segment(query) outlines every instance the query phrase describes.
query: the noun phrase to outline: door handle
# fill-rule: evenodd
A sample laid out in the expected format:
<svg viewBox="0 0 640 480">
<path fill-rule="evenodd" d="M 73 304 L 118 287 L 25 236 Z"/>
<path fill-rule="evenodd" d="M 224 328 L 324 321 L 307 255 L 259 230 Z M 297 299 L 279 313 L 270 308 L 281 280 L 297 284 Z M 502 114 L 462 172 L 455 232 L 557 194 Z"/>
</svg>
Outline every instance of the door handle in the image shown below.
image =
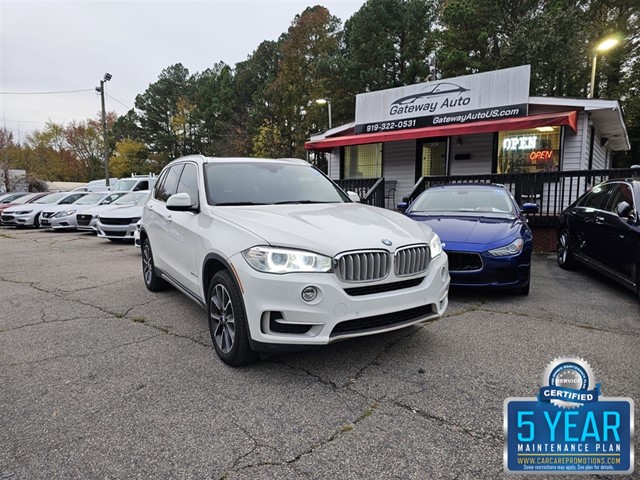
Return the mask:
<svg viewBox="0 0 640 480">
<path fill-rule="evenodd" d="M 172 216 L 170 215 L 169 214 L 166 218 L 167 222 L 172 222 Z"/>
<path fill-rule="evenodd" d="M 606 219 L 602 216 L 596 216 L 595 219 L 595 223 L 598 224 L 603 224 L 605 220 Z"/>
</svg>

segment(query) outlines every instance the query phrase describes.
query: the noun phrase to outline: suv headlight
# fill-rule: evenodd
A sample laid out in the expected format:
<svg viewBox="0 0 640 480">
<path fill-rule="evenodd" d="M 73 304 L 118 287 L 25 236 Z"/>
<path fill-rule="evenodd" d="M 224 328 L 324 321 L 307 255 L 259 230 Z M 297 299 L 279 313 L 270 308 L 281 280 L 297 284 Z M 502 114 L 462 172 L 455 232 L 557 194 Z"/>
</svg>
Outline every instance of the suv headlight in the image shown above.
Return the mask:
<svg viewBox="0 0 640 480">
<path fill-rule="evenodd" d="M 431 240 L 429 245 L 432 259 L 436 257 L 442 253 L 443 249 L 441 240 L 438 235 L 434 232 L 433 232 Z"/>
<path fill-rule="evenodd" d="M 290 249 L 261 246 L 250 248 L 242 252 L 243 256 L 250 266 L 259 271 L 267 273 L 273 273 L 277 274 L 299 272 L 327 272 L 331 270 L 332 266 L 332 258 L 310 252 Z"/>
<path fill-rule="evenodd" d="M 488 252 L 490 255 L 499 257 L 502 256 L 510 256 L 519 254 L 523 248 L 523 243 L 524 243 L 522 238 L 517 238 L 517 239 L 505 246 L 490 250 Z"/>
<path fill-rule="evenodd" d="M 141 217 L 133 217 L 132 219 L 131 217 L 130 224 L 137 224 L 141 219 Z"/>
<path fill-rule="evenodd" d="M 72 215 L 73 214 L 77 211 L 75 210 L 69 210 L 67 211 L 60 211 L 53 215 L 54 218 L 59 218 Z"/>
</svg>

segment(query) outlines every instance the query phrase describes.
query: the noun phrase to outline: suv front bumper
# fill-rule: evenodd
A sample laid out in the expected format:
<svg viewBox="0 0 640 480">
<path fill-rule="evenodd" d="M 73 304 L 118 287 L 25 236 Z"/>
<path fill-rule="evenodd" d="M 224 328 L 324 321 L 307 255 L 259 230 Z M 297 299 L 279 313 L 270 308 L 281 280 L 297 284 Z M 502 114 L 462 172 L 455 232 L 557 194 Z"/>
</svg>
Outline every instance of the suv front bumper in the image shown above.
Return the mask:
<svg viewBox="0 0 640 480">
<path fill-rule="evenodd" d="M 333 273 L 308 273 L 270 274 L 257 271 L 250 267 L 240 254 L 231 259 L 240 281 L 250 332 L 252 347 L 257 350 L 270 350 L 275 346 L 284 348 L 296 345 L 322 345 L 349 338 L 391 331 L 438 318 L 445 312 L 448 302 L 449 277 L 447 257 L 444 253 L 433 259 L 426 273 L 410 277 L 397 278 L 392 273 L 384 281 L 354 284 L 341 282 Z M 404 288 L 366 294 L 349 294 L 344 290 L 369 286 L 380 286 L 383 291 L 386 285 L 403 282 L 422 277 L 420 284 Z M 317 289 L 317 297 L 312 301 L 303 301 L 302 290 L 311 286 Z"/>
</svg>

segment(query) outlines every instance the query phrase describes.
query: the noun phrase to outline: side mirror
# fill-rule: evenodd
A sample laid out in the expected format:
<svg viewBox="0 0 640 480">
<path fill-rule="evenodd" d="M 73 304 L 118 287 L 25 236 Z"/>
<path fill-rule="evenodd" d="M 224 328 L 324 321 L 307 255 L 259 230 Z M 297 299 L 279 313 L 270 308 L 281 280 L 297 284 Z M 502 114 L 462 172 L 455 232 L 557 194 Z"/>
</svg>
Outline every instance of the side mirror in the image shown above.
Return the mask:
<svg viewBox="0 0 640 480">
<path fill-rule="evenodd" d="M 348 196 L 353 202 L 360 203 L 361 201 L 360 197 L 359 196 L 356 192 L 352 191 L 348 191 L 346 192 Z"/>
<path fill-rule="evenodd" d="M 191 198 L 188 193 L 178 193 L 173 195 L 168 198 L 166 203 L 167 209 L 174 211 L 193 211 L 197 210 L 193 204 L 192 206 Z"/>
<path fill-rule="evenodd" d="M 538 213 L 539 211 L 539 206 L 535 203 L 524 203 L 521 208 L 522 212 L 526 214 L 531 214 Z"/>
<path fill-rule="evenodd" d="M 627 218 L 631 212 L 631 207 L 629 203 L 625 201 L 621 201 L 615 208 L 615 210 L 618 216 L 622 218 Z"/>
<path fill-rule="evenodd" d="M 407 210 L 409 206 L 408 202 L 399 202 L 396 207 L 398 211 L 402 212 L 403 213 Z"/>
</svg>

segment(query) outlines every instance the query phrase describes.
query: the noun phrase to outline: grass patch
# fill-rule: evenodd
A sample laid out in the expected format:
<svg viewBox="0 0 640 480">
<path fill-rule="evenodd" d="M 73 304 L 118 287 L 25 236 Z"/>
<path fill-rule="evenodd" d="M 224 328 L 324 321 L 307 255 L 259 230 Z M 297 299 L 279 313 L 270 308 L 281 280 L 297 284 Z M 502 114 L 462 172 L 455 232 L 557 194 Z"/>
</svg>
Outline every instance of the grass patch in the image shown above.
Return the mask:
<svg viewBox="0 0 640 480">
<path fill-rule="evenodd" d="M 135 317 L 131 320 L 134 322 L 141 323 L 145 323 L 146 321 L 147 320 L 143 317 Z"/>
</svg>

